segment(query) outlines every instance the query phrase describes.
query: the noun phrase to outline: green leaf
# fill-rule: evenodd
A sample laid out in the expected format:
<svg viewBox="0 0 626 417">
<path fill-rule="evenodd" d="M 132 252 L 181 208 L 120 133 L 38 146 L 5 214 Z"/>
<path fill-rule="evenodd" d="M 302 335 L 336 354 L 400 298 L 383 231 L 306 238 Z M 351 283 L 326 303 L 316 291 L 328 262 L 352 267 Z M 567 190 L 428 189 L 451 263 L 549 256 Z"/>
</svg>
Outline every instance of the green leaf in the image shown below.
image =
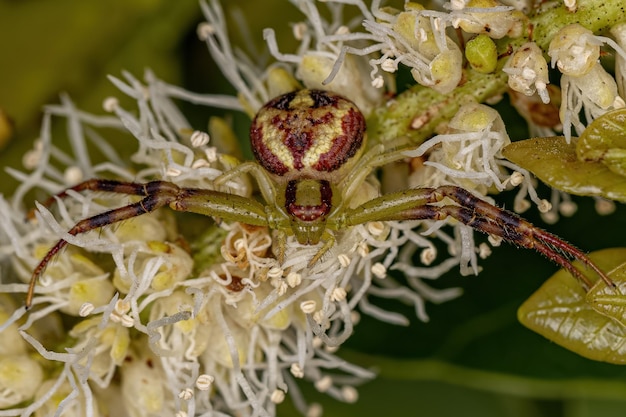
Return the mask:
<svg viewBox="0 0 626 417">
<path fill-rule="evenodd" d="M 600 162 L 607 166 L 611 171 L 622 176 L 626 174 L 626 109 L 621 109 L 609 112 L 594 120 L 585 130 L 579 138 L 576 148 L 578 158 L 582 161 L 587 161 Z"/>
<path fill-rule="evenodd" d="M 515 142 L 504 148 L 503 153 L 506 158 L 523 168 L 528 170 L 544 182 L 554 188 L 575 195 L 603 197 L 609 199 L 626 202 L 626 177 L 615 173 L 601 162 L 586 162 L 578 160 L 576 152 L 576 140 L 572 139 L 571 143 L 567 144 L 564 137 L 546 137 L 544 138 L 536 138 Z"/>
<path fill-rule="evenodd" d="M 607 289 L 606 284 L 597 283 L 590 293 L 591 303 L 587 301 L 587 295 L 580 283 L 564 270 L 560 270 L 541 286 L 518 310 L 518 317 L 521 323 L 545 337 L 570 350 L 590 359 L 619 364 L 626 364 L 626 327 L 612 317 L 617 316 L 621 319 L 626 299 L 621 295 L 622 289 L 626 284 L 626 248 L 605 249 L 591 254 L 590 258 L 603 270 L 608 271 L 607 275 L 618 284 L 617 289 Z M 613 305 L 614 301 L 623 305 Z"/>
<path fill-rule="evenodd" d="M 626 263 L 622 263 L 608 273 L 617 287 L 609 287 L 606 283 L 601 280 L 597 281 L 596 283 L 586 295 L 586 302 L 591 305 L 594 310 L 614 320 L 623 326 L 626 326 Z"/>
</svg>

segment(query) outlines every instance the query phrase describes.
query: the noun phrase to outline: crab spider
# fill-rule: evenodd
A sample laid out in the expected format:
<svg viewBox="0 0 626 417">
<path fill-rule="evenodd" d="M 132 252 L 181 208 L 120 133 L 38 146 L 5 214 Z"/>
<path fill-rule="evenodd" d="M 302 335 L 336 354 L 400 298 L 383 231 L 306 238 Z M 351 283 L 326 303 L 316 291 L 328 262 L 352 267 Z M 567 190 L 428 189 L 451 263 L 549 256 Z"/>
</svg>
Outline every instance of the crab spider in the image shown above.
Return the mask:
<svg viewBox="0 0 626 417">
<path fill-rule="evenodd" d="M 615 285 L 584 253 L 558 237 L 535 226 L 515 214 L 487 203 L 463 188 L 452 186 L 410 189 L 377 197 L 351 209 L 347 203 L 373 170 L 388 163 L 406 158 L 402 150 L 386 151 L 381 144 L 364 153 L 365 118 L 352 102 L 334 93 L 318 90 L 299 90 L 279 96 L 262 107 L 252 122 L 249 135 L 256 162 L 245 162 L 215 180 L 217 186 L 235 177 L 248 173 L 256 180 L 266 204 L 250 198 L 207 189 L 183 188 L 165 180 L 139 183 L 99 179 L 85 181 L 58 194 L 44 203 L 49 206 L 58 198 L 66 197 L 68 191 L 101 191 L 141 197 L 137 202 L 84 219 L 69 230 L 69 234 L 75 235 L 148 213 L 166 206 L 178 211 L 196 213 L 251 225 L 264 226 L 280 232 L 278 260 L 283 261 L 286 235 L 292 235 L 302 244 L 323 244 L 309 264 L 313 264 L 334 244 L 334 235 L 345 228 L 369 222 L 400 220 L 440 220 L 450 217 L 481 232 L 497 236 L 514 245 L 536 250 L 567 270 L 588 289 L 592 284 L 570 261 L 575 258 L 597 273 L 609 286 Z M 33 271 L 26 298 L 26 307 L 31 305 L 37 280 L 51 260 L 68 242 L 60 239 L 47 253 Z"/>
</svg>

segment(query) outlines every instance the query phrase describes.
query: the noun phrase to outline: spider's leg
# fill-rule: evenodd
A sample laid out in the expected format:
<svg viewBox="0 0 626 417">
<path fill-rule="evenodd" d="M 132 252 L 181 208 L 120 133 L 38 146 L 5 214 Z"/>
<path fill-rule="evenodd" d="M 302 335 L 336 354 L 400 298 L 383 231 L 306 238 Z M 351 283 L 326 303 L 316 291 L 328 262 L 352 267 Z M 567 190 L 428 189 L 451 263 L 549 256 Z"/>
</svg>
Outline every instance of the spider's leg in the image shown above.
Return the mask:
<svg viewBox="0 0 626 417">
<path fill-rule="evenodd" d="M 274 211 L 266 210 L 266 206 L 253 199 L 236 195 L 205 189 L 179 188 L 176 198 L 172 201 L 168 203 L 171 208 L 178 211 L 191 212 L 207 216 L 216 217 L 229 221 L 239 222 L 255 226 L 273 226 L 277 220 Z"/>
<path fill-rule="evenodd" d="M 322 246 L 313 257 L 309 260 L 308 265 L 309 268 L 313 267 L 322 257 L 324 255 L 334 246 L 336 241 L 335 237 L 332 233 L 326 232 L 328 233 L 324 233 L 322 240 L 324 242 Z"/>
<path fill-rule="evenodd" d="M 356 192 L 371 172 L 375 169 L 396 161 L 408 158 L 405 154 L 407 148 L 401 146 L 393 147 L 389 150 L 385 150 L 385 145 L 379 144 L 369 149 L 358 161 L 354 167 L 346 177 L 342 181 L 338 188 L 342 191 L 342 204 L 351 200 L 352 195 Z"/>
<path fill-rule="evenodd" d="M 151 212 L 176 200 L 180 188 L 173 184 L 161 181 L 156 181 L 144 184 L 99 180 L 90 180 L 71 188 L 77 191 L 87 190 L 100 191 L 107 191 L 121 194 L 144 195 L 145 197 L 140 201 L 81 220 L 67 232 L 71 235 L 78 235 L 105 226 Z M 25 302 L 27 309 L 31 305 L 37 280 L 54 256 L 69 243 L 62 238 L 49 250 L 34 270 L 29 285 Z M 65 191 L 58 194 L 59 198 L 67 195 Z"/>
<path fill-rule="evenodd" d="M 352 225 L 379 220 L 419 220 L 423 219 L 440 220 L 451 217 L 481 232 L 497 236 L 512 244 L 537 251 L 567 270 L 588 289 L 593 283 L 571 264 L 571 259 L 577 259 L 597 273 L 608 286 L 616 286 L 582 251 L 558 237 L 535 226 L 514 213 L 501 209 L 482 200 L 462 188 L 453 186 L 443 186 L 438 188 L 413 189 L 380 197 L 347 212 L 344 218 L 347 224 Z M 459 205 L 434 205 L 447 197 Z"/>
<path fill-rule="evenodd" d="M 172 183 L 164 181 L 153 181 L 145 184 L 111 181 L 91 180 L 71 188 L 77 191 L 87 190 L 98 191 L 106 191 L 120 194 L 144 196 L 140 201 L 90 217 L 80 221 L 67 232 L 71 235 L 78 235 L 105 226 L 145 214 L 167 205 L 176 210 L 192 212 L 253 225 L 268 226 L 268 214 L 264 206 L 255 200 L 235 195 L 209 190 L 202 189 L 182 188 Z M 37 280 L 53 257 L 63 248 L 68 245 L 68 241 L 61 239 L 53 246 L 40 262 L 33 272 L 26 297 L 26 308 L 31 305 Z M 63 192 L 57 196 L 63 197 L 67 194 Z M 280 220 L 272 220 L 275 224 Z M 279 216 L 272 215 L 272 219 Z"/>
<path fill-rule="evenodd" d="M 590 288 L 590 282 L 581 272 L 572 265 L 571 259 L 578 260 L 590 268 L 610 287 L 615 287 L 614 282 L 584 253 L 574 246 L 555 235 L 535 226 L 514 213 L 497 207 L 478 198 L 466 190 L 458 187 L 446 186 L 437 189 L 442 195 L 450 198 L 455 201 L 470 212 L 468 217 L 466 211 L 459 211 L 452 206 L 448 215 L 481 232 L 496 235 L 515 245 L 538 251 L 548 258 L 564 268 Z"/>
<path fill-rule="evenodd" d="M 58 198 L 62 199 L 68 197 L 68 191 L 74 191 L 78 192 L 85 191 L 96 191 L 111 192 L 120 194 L 144 196 L 147 195 L 144 183 L 125 182 L 116 180 L 98 179 L 89 179 L 78 184 L 72 187 L 67 188 L 60 192 L 50 197 L 42 203 L 44 207 L 50 207 L 56 202 Z M 33 219 L 35 214 L 35 209 L 31 209 L 27 215 L 27 219 Z"/>
<path fill-rule="evenodd" d="M 240 177 L 244 173 L 250 174 L 256 181 L 262 194 L 264 199 L 268 204 L 272 204 L 276 199 L 276 191 L 273 184 L 266 171 L 258 164 L 254 162 L 245 162 L 240 164 L 216 178 L 213 183 L 217 186 L 221 186 L 226 184 L 231 179 Z"/>
</svg>

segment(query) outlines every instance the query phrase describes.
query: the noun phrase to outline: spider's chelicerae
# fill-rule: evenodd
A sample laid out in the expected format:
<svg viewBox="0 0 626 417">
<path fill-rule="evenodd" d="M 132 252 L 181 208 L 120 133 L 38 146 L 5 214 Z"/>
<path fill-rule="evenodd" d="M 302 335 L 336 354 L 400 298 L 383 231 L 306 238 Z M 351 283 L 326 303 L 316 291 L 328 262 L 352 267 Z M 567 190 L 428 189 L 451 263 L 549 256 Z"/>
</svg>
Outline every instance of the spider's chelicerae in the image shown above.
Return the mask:
<svg viewBox="0 0 626 417">
<path fill-rule="evenodd" d="M 84 219 L 68 230 L 72 236 L 151 212 L 166 205 L 177 211 L 191 212 L 256 226 L 265 226 L 278 232 L 278 261 L 284 257 L 286 237 L 291 234 L 302 244 L 323 244 L 308 264 L 313 265 L 335 242 L 335 234 L 348 227 L 368 222 L 425 219 L 438 220 L 451 217 L 481 232 L 497 236 L 515 245 L 536 250 L 566 269 L 588 289 L 592 284 L 571 262 L 572 258 L 579 260 L 592 269 L 610 286 L 614 286 L 610 279 L 582 252 L 556 236 L 538 228 L 515 214 L 487 203 L 466 190 L 455 186 L 410 189 L 381 196 L 353 208 L 348 203 L 371 172 L 381 166 L 405 158 L 404 149 L 387 150 L 380 144 L 365 151 L 365 119 L 357 107 L 349 100 L 332 92 L 317 90 L 299 90 L 279 96 L 262 107 L 252 122 L 249 135 L 256 162 L 245 162 L 215 180 L 217 186 L 247 172 L 255 178 L 266 204 L 253 199 L 207 189 L 183 188 L 166 181 L 139 183 L 99 179 L 88 180 L 60 193 L 54 197 L 65 197 L 68 191 L 102 191 L 142 197 L 137 202 Z M 53 257 L 69 243 L 61 239 L 45 255 L 33 272 L 26 300 L 27 307 L 31 305 L 36 281 Z M 53 196 L 44 204 L 49 205 L 56 201 Z"/>
</svg>

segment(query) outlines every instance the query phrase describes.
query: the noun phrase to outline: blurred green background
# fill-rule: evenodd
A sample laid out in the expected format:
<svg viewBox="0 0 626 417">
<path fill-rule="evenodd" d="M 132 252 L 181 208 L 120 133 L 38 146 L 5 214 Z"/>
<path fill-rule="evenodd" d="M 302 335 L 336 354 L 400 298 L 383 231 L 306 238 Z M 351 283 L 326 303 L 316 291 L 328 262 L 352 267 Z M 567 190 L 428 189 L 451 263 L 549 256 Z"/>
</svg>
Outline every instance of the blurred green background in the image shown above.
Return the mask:
<svg viewBox="0 0 626 417">
<path fill-rule="evenodd" d="M 427 305 L 430 323 L 418 323 L 411 308 L 389 300 L 372 300 L 383 306 L 411 317 L 412 325 L 405 328 L 392 326 L 364 317 L 341 354 L 346 359 L 378 371 L 380 378 L 359 388 L 361 397 L 356 404 L 341 404 L 314 391 L 309 384 L 302 384 L 308 399 L 322 402 L 328 416 L 378 416 L 383 412 L 389 416 L 544 416 L 548 417 L 623 416 L 626 409 L 626 368 L 583 359 L 526 330 L 516 320 L 516 308 L 557 268 L 536 253 L 502 245 L 489 259 L 480 262 L 484 270 L 478 277 L 460 277 L 456 270 L 433 284 L 439 287 L 460 286 L 465 294 L 457 300 L 440 305 Z M 21 169 L 21 157 L 38 135 L 42 105 L 58 102 L 60 92 L 67 92 L 80 108 L 101 114 L 102 99 L 116 92 L 105 75 L 119 75 L 125 69 L 140 77 L 148 66 L 162 79 L 198 92 L 224 92 L 233 91 L 212 62 L 204 46 L 195 35 L 196 26 L 202 19 L 197 1 L 139 0 L 80 1 L 62 0 L 0 0 L 0 106 L 14 122 L 14 133 L 8 142 L 0 145 L 0 167 L 10 166 Z M 530 219 L 588 251 L 623 245 L 626 220 L 623 209 L 603 218 L 595 214 L 591 199 L 576 199 L 580 209 L 575 216 L 548 227 L 531 213 Z M 248 30 L 259 43 L 248 48 L 255 51 L 262 47 L 261 28 L 274 26 L 280 45 L 286 50 L 291 31 L 287 23 L 302 19 L 285 0 L 257 1 L 227 1 L 229 10 L 237 9 L 249 22 Z M 205 128 L 210 112 L 189 106 L 184 109 L 197 128 Z M 16 184 L 3 170 L 0 192 L 8 196 Z M 230 27 L 236 42 L 245 31 L 230 21 Z M 288 401 L 279 409 L 282 416 L 296 415 Z M 504 118 L 511 126 L 520 127 L 521 118 Z M 503 196 L 499 203 L 511 206 L 511 196 Z"/>
</svg>

